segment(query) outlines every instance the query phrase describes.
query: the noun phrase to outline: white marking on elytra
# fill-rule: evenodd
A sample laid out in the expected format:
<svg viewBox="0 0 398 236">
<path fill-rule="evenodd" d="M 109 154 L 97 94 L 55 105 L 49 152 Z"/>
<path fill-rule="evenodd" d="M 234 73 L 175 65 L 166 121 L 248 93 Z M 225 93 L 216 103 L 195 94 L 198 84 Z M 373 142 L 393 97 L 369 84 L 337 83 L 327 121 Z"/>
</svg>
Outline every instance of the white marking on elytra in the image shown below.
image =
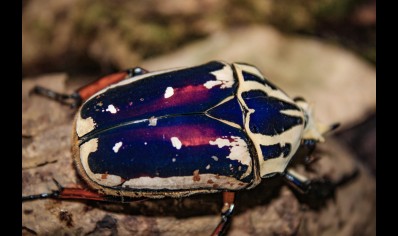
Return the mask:
<svg viewBox="0 0 398 236">
<path fill-rule="evenodd" d="M 112 148 L 115 153 L 117 153 L 122 146 L 123 144 L 120 140 L 120 142 L 115 143 L 114 147 Z"/>
<path fill-rule="evenodd" d="M 144 142 L 144 145 L 147 145 L 147 142 Z"/>
<path fill-rule="evenodd" d="M 230 141 L 227 139 L 218 138 L 214 141 L 210 141 L 208 142 L 212 145 L 217 145 L 219 149 L 220 148 L 221 148 L 225 146 L 229 146 L 230 145 Z"/>
<path fill-rule="evenodd" d="M 136 189 L 140 190 L 144 188 L 149 188 L 154 190 L 159 189 L 167 189 L 176 190 L 198 188 L 202 188 L 209 187 L 209 181 L 211 181 L 211 184 L 217 184 L 217 188 L 224 189 L 237 190 L 248 187 L 248 183 L 242 182 L 233 177 L 216 175 L 217 174 L 200 174 L 200 179 L 197 181 L 192 181 L 192 175 L 188 176 L 157 177 L 142 177 L 130 179 L 124 182 L 121 186 L 131 189 Z"/>
<path fill-rule="evenodd" d="M 205 170 L 209 170 L 211 166 L 209 163 L 205 168 L 207 169 Z"/>
<path fill-rule="evenodd" d="M 227 88 L 231 88 L 233 85 L 235 81 L 234 82 L 234 77 L 230 66 L 229 65 L 225 65 L 222 69 L 215 71 L 211 72 L 216 78 L 216 80 L 210 80 L 203 84 L 207 89 L 212 89 L 214 86 L 221 85 L 220 88 L 222 89 Z"/>
<path fill-rule="evenodd" d="M 152 117 L 150 117 L 148 121 L 149 121 L 148 127 L 149 126 L 156 126 L 157 124 L 157 117 L 156 119 L 153 115 Z"/>
<path fill-rule="evenodd" d="M 217 85 L 221 85 L 222 83 L 222 81 L 208 81 L 204 84 L 203 85 L 208 89 L 210 89 Z"/>
<path fill-rule="evenodd" d="M 182 145 L 181 141 L 176 137 L 173 137 L 171 138 L 172 146 L 179 150 L 180 148 L 181 150 Z"/>
<path fill-rule="evenodd" d="M 112 105 L 108 105 L 108 108 L 105 110 L 113 114 L 116 114 L 117 112 L 117 110 L 114 105 L 110 104 Z"/>
<path fill-rule="evenodd" d="M 172 158 L 172 162 L 175 162 L 176 160 L 176 158 Z"/>
<path fill-rule="evenodd" d="M 164 98 L 167 98 L 165 99 L 169 98 L 174 95 L 174 89 L 171 87 L 167 87 L 164 95 Z"/>
<path fill-rule="evenodd" d="M 79 116 L 76 123 L 76 130 L 78 137 L 81 137 L 86 134 L 92 131 L 96 126 L 96 124 L 92 117 L 89 117 L 85 119 L 81 118 L 81 116 Z"/>
<path fill-rule="evenodd" d="M 214 161 L 218 161 L 218 157 L 217 156 L 213 156 L 211 157 Z"/>
<path fill-rule="evenodd" d="M 107 186 L 111 187 L 119 185 L 122 181 L 120 176 L 112 175 L 110 174 L 106 175 L 106 178 L 102 178 L 104 173 L 96 174 L 92 172 L 90 167 L 88 163 L 88 158 L 90 153 L 96 152 L 98 149 L 98 140 L 99 139 L 95 138 L 83 143 L 80 147 L 80 159 L 84 170 L 89 178 L 96 183 L 103 186 Z"/>
<path fill-rule="evenodd" d="M 231 148 L 230 149 L 230 154 L 225 158 L 228 158 L 232 160 L 237 160 L 241 163 L 248 166 L 251 166 L 251 160 L 250 155 L 248 151 L 247 145 L 245 141 L 239 137 L 235 136 L 231 136 L 230 138 L 234 140 L 232 141 L 231 141 L 227 138 L 218 138 L 214 141 L 209 141 L 210 145 L 216 145 L 219 147 L 217 148 L 222 148 L 226 146 Z"/>
</svg>

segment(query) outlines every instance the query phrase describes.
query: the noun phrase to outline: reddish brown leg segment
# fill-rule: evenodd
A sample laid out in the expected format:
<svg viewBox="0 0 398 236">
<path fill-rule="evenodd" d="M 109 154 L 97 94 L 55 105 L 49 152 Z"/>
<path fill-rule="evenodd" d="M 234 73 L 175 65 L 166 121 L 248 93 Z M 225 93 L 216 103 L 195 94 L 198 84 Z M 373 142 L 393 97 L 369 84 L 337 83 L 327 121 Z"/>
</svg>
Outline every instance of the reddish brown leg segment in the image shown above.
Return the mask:
<svg viewBox="0 0 398 236">
<path fill-rule="evenodd" d="M 105 201 L 108 202 L 129 202 L 146 200 L 148 198 L 136 198 L 112 196 L 106 195 L 102 195 L 94 191 L 82 188 L 61 188 L 63 189 L 53 191 L 49 193 L 45 193 L 34 195 L 22 196 L 22 201 L 27 201 L 41 199 L 49 198 L 58 199 L 81 200 Z"/>
<path fill-rule="evenodd" d="M 76 91 L 71 94 L 64 94 L 53 91 L 40 86 L 35 86 L 32 91 L 33 93 L 41 95 L 55 100 L 63 104 L 71 106 L 73 108 L 77 108 L 85 101 L 90 97 L 99 91 L 109 86 L 125 79 L 144 74 L 149 72 L 148 71 L 139 67 L 135 67 L 121 72 L 111 74 L 103 77 L 80 88 Z"/>
<path fill-rule="evenodd" d="M 101 90 L 110 85 L 114 84 L 127 78 L 148 73 L 148 71 L 144 69 L 139 67 L 135 67 L 121 72 L 111 74 L 103 77 L 93 82 L 78 89 L 77 92 L 80 96 L 83 102 L 84 101 L 86 100 L 97 92 Z"/>
<path fill-rule="evenodd" d="M 101 195 L 95 192 L 81 188 L 63 188 L 59 190 L 55 190 L 49 193 L 45 193 L 34 195 L 22 196 L 22 201 L 26 201 L 40 199 L 48 198 L 69 199 L 85 199 L 89 200 L 106 201 L 106 200 L 103 195 Z"/>
<path fill-rule="evenodd" d="M 126 72 L 121 72 L 117 73 L 114 73 L 101 78 L 85 86 L 80 88 L 77 92 L 80 96 L 83 101 L 87 100 L 90 97 L 97 92 L 106 87 L 110 85 L 118 82 L 125 79 L 128 75 L 128 73 Z"/>
<path fill-rule="evenodd" d="M 216 228 L 211 235 L 213 236 L 217 236 L 224 235 L 229 224 L 230 224 L 231 218 L 233 212 L 234 206 L 235 193 L 233 192 L 223 192 L 223 200 L 224 204 L 221 213 L 221 220 L 219 224 L 218 224 Z"/>
<path fill-rule="evenodd" d="M 62 187 L 55 179 L 54 181 L 58 188 L 58 190 L 55 190 L 49 193 L 45 193 L 34 195 L 22 196 L 22 201 L 27 201 L 48 198 L 59 199 L 82 200 L 107 201 L 108 202 L 128 202 L 146 200 L 146 198 L 133 198 L 104 195 L 92 190 L 84 188 L 78 187 L 68 188 Z"/>
</svg>

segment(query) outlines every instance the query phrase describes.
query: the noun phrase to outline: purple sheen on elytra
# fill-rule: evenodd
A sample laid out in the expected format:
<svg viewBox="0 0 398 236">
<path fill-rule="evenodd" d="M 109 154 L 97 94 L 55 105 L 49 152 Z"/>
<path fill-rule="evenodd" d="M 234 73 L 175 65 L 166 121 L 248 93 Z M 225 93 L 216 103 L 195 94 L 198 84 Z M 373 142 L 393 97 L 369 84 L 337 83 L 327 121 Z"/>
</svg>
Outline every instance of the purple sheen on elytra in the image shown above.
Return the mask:
<svg viewBox="0 0 398 236">
<path fill-rule="evenodd" d="M 233 177 L 240 180 L 249 168 L 251 174 L 242 181 L 249 183 L 253 181 L 253 164 L 249 167 L 240 161 L 227 158 L 231 153 L 231 146 L 221 146 L 209 144 L 219 138 L 232 140 L 231 137 L 243 139 L 247 144 L 248 139 L 242 130 L 234 128 L 204 115 L 190 115 L 159 119 L 156 126 L 148 126 L 142 123 L 130 125 L 126 127 L 110 129 L 98 135 L 98 147 L 97 151 L 89 154 L 88 159 L 89 168 L 93 172 L 99 174 L 105 173 L 119 176 L 126 180 L 142 177 L 162 177 L 191 176 L 196 169 L 202 174 L 210 174 Z M 244 147 L 250 156 L 242 157 L 247 158 L 252 162 L 253 153 L 248 147 Z M 121 142 L 122 144 L 115 153 L 114 147 Z"/>
<path fill-rule="evenodd" d="M 216 77 L 212 72 L 220 70 L 229 65 L 223 64 L 219 62 L 211 62 L 200 66 L 152 75 L 150 73 L 143 79 L 109 89 L 104 93 L 87 101 L 82 107 L 80 116 L 84 119 L 91 117 L 96 125 L 96 130 L 100 130 L 115 126 L 125 122 L 135 121 L 152 117 L 156 117 L 169 116 L 181 114 L 202 113 L 225 99 L 226 97 L 233 96 L 236 89 L 236 84 L 230 88 L 222 87 L 219 85 L 208 88 L 203 85 L 209 81 L 217 81 Z M 230 76 L 233 80 L 232 72 Z"/>
</svg>

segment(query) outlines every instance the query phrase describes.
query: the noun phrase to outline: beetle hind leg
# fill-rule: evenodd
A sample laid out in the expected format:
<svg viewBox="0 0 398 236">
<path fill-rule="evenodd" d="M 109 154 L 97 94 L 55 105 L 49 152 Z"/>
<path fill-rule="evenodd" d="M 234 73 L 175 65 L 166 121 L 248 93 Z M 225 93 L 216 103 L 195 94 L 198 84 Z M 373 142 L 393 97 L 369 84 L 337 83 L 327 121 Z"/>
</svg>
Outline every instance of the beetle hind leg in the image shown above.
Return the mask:
<svg viewBox="0 0 398 236">
<path fill-rule="evenodd" d="M 58 199 L 85 199 L 101 201 L 99 200 L 105 200 L 105 197 L 99 193 L 82 188 L 66 188 L 61 185 L 54 179 L 53 180 L 54 182 L 58 188 L 57 190 L 53 190 L 52 192 L 33 195 L 22 196 L 22 201 L 27 201 L 41 199 L 49 198 Z"/>
<path fill-rule="evenodd" d="M 219 223 L 211 235 L 214 236 L 218 236 L 225 235 L 227 229 L 231 222 L 231 220 L 234 208 L 234 203 L 235 193 L 233 192 L 223 192 L 223 207 L 221 211 L 221 219 Z"/>
<path fill-rule="evenodd" d="M 22 201 L 29 201 L 33 200 L 49 198 L 56 199 L 82 200 L 106 201 L 107 202 L 130 202 L 137 201 L 146 200 L 146 198 L 133 198 L 120 196 L 116 196 L 104 195 L 92 190 L 87 189 L 79 187 L 76 188 L 64 187 L 58 183 L 54 178 L 53 180 L 59 189 L 51 191 L 53 192 L 32 195 L 22 196 Z"/>
</svg>

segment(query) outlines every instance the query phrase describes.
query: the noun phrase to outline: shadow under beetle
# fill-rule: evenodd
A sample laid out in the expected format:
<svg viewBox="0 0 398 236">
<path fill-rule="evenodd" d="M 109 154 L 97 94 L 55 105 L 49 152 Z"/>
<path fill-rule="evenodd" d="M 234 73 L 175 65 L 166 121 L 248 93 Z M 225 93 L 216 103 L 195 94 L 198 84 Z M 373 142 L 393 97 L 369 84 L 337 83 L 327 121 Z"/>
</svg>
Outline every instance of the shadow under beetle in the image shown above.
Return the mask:
<svg viewBox="0 0 398 236">
<path fill-rule="evenodd" d="M 224 205 L 221 211 L 221 220 L 212 235 L 220 235 L 225 232 L 233 213 L 235 193 L 247 189 L 255 188 L 263 179 L 281 174 L 287 182 L 302 192 L 332 191 L 333 186 L 326 180 L 311 181 L 289 169 L 289 163 L 300 147 L 306 147 L 309 156 L 317 143 L 324 141 L 323 134 L 337 128 L 337 125 L 326 126 L 315 123 L 309 105 L 301 98 L 293 99 L 266 79 L 255 67 L 242 63 L 229 64 L 217 61 L 193 67 L 150 72 L 138 67 L 109 75 L 79 89 L 71 95 L 62 94 L 40 87 L 35 87 L 34 92 L 59 101 L 72 107 L 80 107 L 74 120 L 72 149 L 74 161 L 78 171 L 90 188 L 64 188 L 58 184 L 59 189 L 53 192 L 21 197 L 23 201 L 45 198 L 74 199 L 85 199 L 103 201 L 119 201 L 126 202 L 144 198 L 185 197 L 193 194 L 223 192 Z"/>
</svg>

